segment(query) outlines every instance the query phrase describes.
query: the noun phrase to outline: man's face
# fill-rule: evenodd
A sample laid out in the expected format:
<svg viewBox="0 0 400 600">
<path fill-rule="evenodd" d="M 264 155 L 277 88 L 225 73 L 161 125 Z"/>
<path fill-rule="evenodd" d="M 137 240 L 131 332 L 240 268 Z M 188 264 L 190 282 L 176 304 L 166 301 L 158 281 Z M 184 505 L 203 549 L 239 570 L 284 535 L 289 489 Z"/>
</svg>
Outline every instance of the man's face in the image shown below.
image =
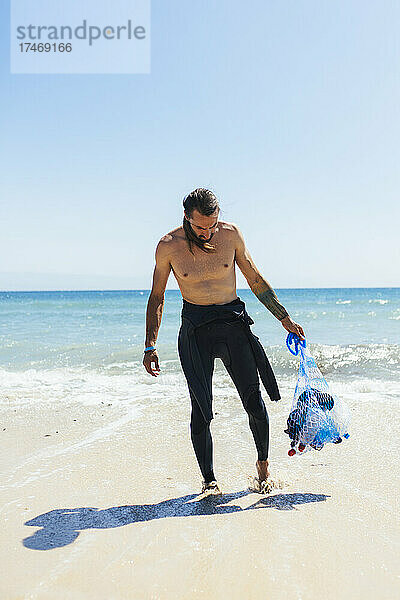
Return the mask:
<svg viewBox="0 0 400 600">
<path fill-rule="evenodd" d="M 214 234 L 216 230 L 218 221 L 219 209 L 218 209 L 213 213 L 209 216 L 202 215 L 195 208 L 190 219 L 185 212 L 185 217 L 189 222 L 191 226 L 193 231 L 198 238 L 204 242 L 210 241 Z"/>
</svg>

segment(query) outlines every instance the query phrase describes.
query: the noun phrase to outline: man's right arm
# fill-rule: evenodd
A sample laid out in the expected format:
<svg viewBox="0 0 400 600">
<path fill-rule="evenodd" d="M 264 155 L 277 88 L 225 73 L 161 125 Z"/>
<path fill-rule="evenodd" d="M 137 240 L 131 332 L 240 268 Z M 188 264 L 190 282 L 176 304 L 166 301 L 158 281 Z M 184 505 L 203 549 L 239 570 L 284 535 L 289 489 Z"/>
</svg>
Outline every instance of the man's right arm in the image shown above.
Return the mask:
<svg viewBox="0 0 400 600">
<path fill-rule="evenodd" d="M 151 346 L 155 346 L 161 322 L 164 305 L 164 298 L 166 285 L 171 271 L 171 266 L 169 258 L 169 236 L 165 236 L 157 245 L 155 257 L 156 261 L 153 276 L 152 289 L 147 303 L 146 320 L 146 332 L 145 347 Z M 159 370 L 159 362 L 156 350 L 146 352 L 144 356 L 143 363 L 147 372 L 156 377 Z M 152 367 L 152 363 L 155 363 L 155 368 Z"/>
</svg>

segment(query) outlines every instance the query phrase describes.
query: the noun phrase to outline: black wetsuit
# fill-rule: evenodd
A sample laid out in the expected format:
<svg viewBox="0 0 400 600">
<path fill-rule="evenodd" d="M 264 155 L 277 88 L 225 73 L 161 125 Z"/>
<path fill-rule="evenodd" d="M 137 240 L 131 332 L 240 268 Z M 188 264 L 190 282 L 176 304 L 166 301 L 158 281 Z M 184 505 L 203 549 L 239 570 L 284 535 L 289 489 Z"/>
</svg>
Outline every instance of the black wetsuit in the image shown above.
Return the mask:
<svg viewBox="0 0 400 600">
<path fill-rule="evenodd" d="M 248 414 L 249 422 L 256 446 L 259 460 L 268 459 L 269 439 L 269 423 L 268 414 L 260 392 L 259 373 L 271 400 L 279 400 L 280 396 L 275 377 L 258 337 L 254 335 L 249 326 L 254 323 L 247 313 L 243 302 L 238 298 L 232 302 L 221 305 L 196 305 L 183 300 L 182 321 L 178 339 L 178 347 L 181 364 L 188 383 L 192 406 L 190 429 L 192 442 L 202 475 L 207 483 L 215 479 L 213 470 L 212 441 L 209 422 L 213 419 L 212 406 L 212 378 L 215 358 L 221 358 L 237 389 L 243 405 Z"/>
</svg>

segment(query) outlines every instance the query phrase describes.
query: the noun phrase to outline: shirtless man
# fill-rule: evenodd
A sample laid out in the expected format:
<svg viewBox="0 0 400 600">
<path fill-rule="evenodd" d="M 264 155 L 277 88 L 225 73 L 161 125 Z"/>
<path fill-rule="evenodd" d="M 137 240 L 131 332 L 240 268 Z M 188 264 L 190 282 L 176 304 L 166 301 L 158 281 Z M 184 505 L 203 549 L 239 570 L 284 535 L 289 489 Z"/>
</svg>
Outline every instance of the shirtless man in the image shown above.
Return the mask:
<svg viewBox="0 0 400 600">
<path fill-rule="evenodd" d="M 221 494 L 213 469 L 212 443 L 210 424 L 212 417 L 212 377 L 215 357 L 221 358 L 237 389 L 248 416 L 258 455 L 256 466 L 260 485 L 268 479 L 269 418 L 260 390 L 259 374 L 271 400 L 278 401 L 280 396 L 274 375 L 260 342 L 250 329 L 253 322 L 246 311 L 244 303 L 237 297 L 235 266 L 239 267 L 254 294 L 281 323 L 284 328 L 304 339 L 303 328 L 294 322 L 280 303 L 274 291 L 258 270 L 247 249 L 241 232 L 235 224 L 220 221 L 218 200 L 211 191 L 199 187 L 184 198 L 184 224 L 162 237 L 157 246 L 152 288 L 147 306 L 146 321 L 146 337 L 143 364 L 149 374 L 156 377 L 160 373 L 159 359 L 155 346 L 163 312 L 165 287 L 171 271 L 173 272 L 183 297 L 182 322 L 178 339 L 179 356 L 188 385 L 192 408 L 190 426 L 192 443 L 203 478 L 202 493 Z"/>
</svg>

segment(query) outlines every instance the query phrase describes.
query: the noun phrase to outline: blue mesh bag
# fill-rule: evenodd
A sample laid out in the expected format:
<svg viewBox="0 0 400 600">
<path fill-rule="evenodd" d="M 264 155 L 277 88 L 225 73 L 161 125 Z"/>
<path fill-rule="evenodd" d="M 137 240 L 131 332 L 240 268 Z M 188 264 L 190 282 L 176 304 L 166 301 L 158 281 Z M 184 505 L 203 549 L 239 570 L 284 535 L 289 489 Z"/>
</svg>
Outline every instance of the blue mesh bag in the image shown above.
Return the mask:
<svg viewBox="0 0 400 600">
<path fill-rule="evenodd" d="M 289 435 L 291 442 L 291 447 L 288 453 L 290 457 L 298 453 L 304 453 L 311 449 L 321 450 L 326 443 L 341 443 L 342 439 L 349 437 L 348 428 L 351 418 L 350 412 L 346 404 L 330 391 L 327 383 L 306 345 L 306 339 L 302 340 L 295 334 L 289 333 L 286 340 L 286 344 L 290 352 L 294 355 L 300 354 L 300 361 L 297 382 L 289 416 L 287 420 L 287 427 L 284 431 Z"/>
</svg>

